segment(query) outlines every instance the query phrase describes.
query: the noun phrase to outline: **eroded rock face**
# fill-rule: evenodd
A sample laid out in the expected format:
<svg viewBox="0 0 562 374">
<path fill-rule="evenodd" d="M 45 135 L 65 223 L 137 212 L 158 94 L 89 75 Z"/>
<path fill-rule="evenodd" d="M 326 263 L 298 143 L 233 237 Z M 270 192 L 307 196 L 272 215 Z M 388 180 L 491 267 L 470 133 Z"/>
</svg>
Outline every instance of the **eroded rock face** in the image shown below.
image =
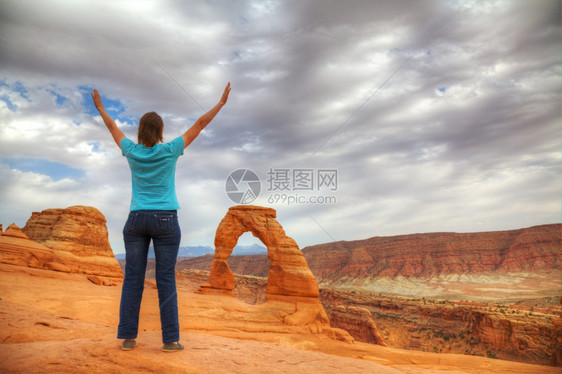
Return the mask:
<svg viewBox="0 0 562 374">
<path fill-rule="evenodd" d="M 303 249 L 312 271 L 322 283 L 334 285 L 344 284 L 351 279 L 359 279 L 381 277 L 430 277 L 442 274 L 480 274 L 484 273 L 537 272 L 559 270 L 561 266 L 561 224 L 551 224 L 516 230 L 473 233 L 433 233 L 378 237 L 355 241 L 337 242 L 315 245 Z"/>
<path fill-rule="evenodd" d="M 323 333 L 335 339 L 353 342 L 353 338 L 344 330 L 331 328 L 328 317 L 319 299 L 319 291 L 317 282 L 296 242 L 286 235 L 282 227 L 276 220 L 276 213 L 274 209 L 247 205 L 231 207 L 217 228 L 215 239 L 215 255 L 211 267 L 209 282 L 201 286 L 199 293 L 220 293 L 231 295 L 235 285 L 235 277 L 227 262 L 227 260 L 241 235 L 248 231 L 261 240 L 268 250 L 269 267 L 266 291 L 266 302 L 264 308 L 269 304 L 274 308 L 278 308 L 280 304 L 286 305 L 291 304 L 294 312 L 285 316 L 283 320 L 286 325 L 295 326 L 306 326 L 314 333 Z"/>
<path fill-rule="evenodd" d="M 226 262 L 241 235 L 248 231 L 261 240 L 268 250 L 268 258 L 270 262 L 266 292 L 266 298 L 269 300 L 282 298 L 286 296 L 291 297 L 309 298 L 317 300 L 319 295 L 318 286 L 316 279 L 310 270 L 305 258 L 295 241 L 286 235 L 282 227 L 276 220 L 276 214 L 275 209 L 246 205 L 231 207 L 219 225 L 215 237 L 215 258 L 211 266 L 210 284 L 211 288 L 228 291 L 234 290 L 234 275 Z"/>
<path fill-rule="evenodd" d="M 370 312 L 365 308 L 354 306 L 339 305 L 332 309 L 332 312 L 330 316 L 331 325 L 341 328 L 349 332 L 355 339 L 369 343 L 386 346 L 386 344 Z"/>
<path fill-rule="evenodd" d="M 16 224 L 11 224 L 0 236 L 0 263 L 2 263 L 19 266 L 39 268 L 44 268 L 46 264 L 50 263 L 54 261 L 55 255 L 53 250 L 33 241 L 29 240 L 20 228 Z"/>
<path fill-rule="evenodd" d="M 35 241 L 55 250 L 66 251 L 78 256 L 109 256 L 114 257 L 109 243 L 105 217 L 100 211 L 93 207 L 83 206 L 73 206 L 65 209 L 47 209 L 40 212 L 33 212 L 31 217 L 27 222 L 23 230 L 31 240 Z"/>
<path fill-rule="evenodd" d="M 72 272 L 91 274 L 114 277 L 122 277 L 122 272 L 109 244 L 107 227 L 105 218 L 101 212 L 95 208 L 86 206 L 73 206 L 65 209 L 48 209 L 41 212 L 34 212 L 23 229 L 23 233 L 31 240 L 53 250 L 56 262 L 65 265 Z M 64 269 L 58 265 L 57 269 Z"/>
<path fill-rule="evenodd" d="M 2 235 L 18 238 L 27 239 L 29 239 L 25 233 L 14 223 L 11 223 L 6 230 Z"/>
</svg>

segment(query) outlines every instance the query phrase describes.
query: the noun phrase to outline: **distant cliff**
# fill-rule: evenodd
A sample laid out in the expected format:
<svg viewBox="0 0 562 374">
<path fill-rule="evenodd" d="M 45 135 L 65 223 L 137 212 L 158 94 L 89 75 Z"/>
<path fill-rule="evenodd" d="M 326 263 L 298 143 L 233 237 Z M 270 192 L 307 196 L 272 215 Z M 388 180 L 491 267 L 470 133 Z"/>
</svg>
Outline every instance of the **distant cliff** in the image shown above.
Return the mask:
<svg viewBox="0 0 562 374">
<path fill-rule="evenodd" d="M 266 255 L 231 255 L 227 261 L 232 271 L 237 274 L 243 274 L 264 277 L 268 277 L 269 261 Z M 213 254 L 204 256 L 191 258 L 179 258 L 176 266 L 177 272 L 186 269 L 193 269 L 210 271 L 212 262 L 214 258 Z"/>
<path fill-rule="evenodd" d="M 438 233 L 418 234 L 384 237 L 375 237 L 363 240 L 327 243 L 304 248 L 303 251 L 313 273 L 321 280 L 335 281 L 341 278 L 384 277 L 429 277 L 444 274 L 467 274 L 547 271 L 560 269 L 562 224 L 551 224 L 516 230 L 474 233 Z"/>
</svg>

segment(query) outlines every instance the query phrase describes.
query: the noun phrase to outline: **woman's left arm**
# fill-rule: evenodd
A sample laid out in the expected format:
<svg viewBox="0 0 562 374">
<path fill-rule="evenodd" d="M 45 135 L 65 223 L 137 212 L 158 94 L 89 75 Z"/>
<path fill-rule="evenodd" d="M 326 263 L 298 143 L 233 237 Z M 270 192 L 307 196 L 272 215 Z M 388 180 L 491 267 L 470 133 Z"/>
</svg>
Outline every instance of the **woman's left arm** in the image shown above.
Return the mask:
<svg viewBox="0 0 562 374">
<path fill-rule="evenodd" d="M 97 89 L 94 89 L 91 95 L 95 106 L 103 120 L 106 126 L 110 132 L 114 140 L 119 148 L 121 143 L 122 139 L 126 137 L 124 133 L 120 130 L 113 119 L 109 116 L 104 107 Z"/>
<path fill-rule="evenodd" d="M 218 104 L 216 104 L 213 108 L 203 115 L 182 135 L 184 143 L 184 148 L 190 145 L 193 141 L 199 134 L 213 119 L 227 102 L 231 87 L 229 81 L 225 88 L 221 98 Z"/>
</svg>

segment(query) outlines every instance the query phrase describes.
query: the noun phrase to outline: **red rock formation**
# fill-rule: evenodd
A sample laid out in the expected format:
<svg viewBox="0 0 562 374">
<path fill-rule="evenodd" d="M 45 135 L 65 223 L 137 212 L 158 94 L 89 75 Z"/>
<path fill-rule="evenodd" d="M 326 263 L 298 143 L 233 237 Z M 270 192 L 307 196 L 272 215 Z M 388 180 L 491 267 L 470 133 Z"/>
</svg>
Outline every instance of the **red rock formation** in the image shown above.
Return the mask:
<svg viewBox="0 0 562 374">
<path fill-rule="evenodd" d="M 227 260 L 241 235 L 249 230 L 254 236 L 259 238 L 267 248 L 270 264 L 266 289 L 266 303 L 262 304 L 266 309 L 268 305 L 277 309 L 280 304 L 293 304 L 294 312 L 283 317 L 284 324 L 291 326 L 308 326 L 312 333 L 323 333 L 332 338 L 349 342 L 353 342 L 353 338 L 344 330 L 330 327 L 329 321 L 325 311 L 318 298 L 319 294 L 318 286 L 315 278 L 308 267 L 306 260 L 294 240 L 288 237 L 281 226 L 275 219 L 276 213 L 274 209 L 255 206 L 236 206 L 230 208 L 226 215 L 218 226 L 215 238 L 215 255 L 211 267 L 209 282 L 201 286 L 199 293 L 220 293 L 231 295 L 235 285 L 235 277 L 228 264 Z"/>
<path fill-rule="evenodd" d="M 57 263 L 63 264 L 72 272 L 114 277 L 122 277 L 122 272 L 109 244 L 105 216 L 95 208 L 83 206 L 75 206 L 64 209 L 48 209 L 41 212 L 34 212 L 22 231 L 32 240 L 53 250 Z M 63 269 L 59 265 L 56 269 Z"/>
<path fill-rule="evenodd" d="M 317 282 L 296 242 L 291 238 L 287 237 L 282 227 L 275 219 L 277 213 L 273 209 L 247 205 L 231 207 L 219 225 L 215 238 L 215 258 L 211 264 L 210 288 L 229 291 L 234 290 L 234 275 L 226 260 L 230 255 L 240 236 L 245 232 L 249 231 L 266 245 L 270 262 L 266 298 L 271 299 L 278 299 L 286 296 L 293 297 L 301 297 L 305 302 L 307 297 L 316 301 L 319 295 Z"/>
<path fill-rule="evenodd" d="M 366 309 L 361 307 L 341 305 L 337 305 L 331 310 L 330 317 L 331 326 L 341 328 L 349 332 L 351 336 L 357 340 L 378 345 L 387 346 L 374 321 L 370 312 Z"/>
<path fill-rule="evenodd" d="M 304 248 L 303 251 L 312 271 L 321 281 L 330 283 L 343 279 L 373 277 L 427 277 L 443 274 L 475 274 L 487 272 L 499 273 L 556 270 L 560 269 L 562 224 L 552 224 L 517 230 L 507 231 L 460 234 L 454 233 L 433 233 L 371 238 L 366 240 L 333 242 Z"/>
<path fill-rule="evenodd" d="M 56 267 L 56 265 L 52 265 L 56 257 L 53 250 L 28 239 L 21 229 L 12 223 L 0 237 L 0 263 L 27 267 L 44 268 L 48 266 L 52 266 Z"/>
<path fill-rule="evenodd" d="M 73 206 L 65 209 L 47 209 L 40 212 L 33 212 L 31 217 L 27 222 L 23 230 L 30 239 L 56 250 L 66 251 L 78 256 L 107 256 L 114 257 L 108 239 L 108 234 L 105 218 L 101 212 L 95 208 L 84 206 Z"/>
<path fill-rule="evenodd" d="M 10 224 L 12 225 L 9 225 L 5 232 L 2 234 L 4 235 L 12 237 L 20 238 L 25 239 L 29 239 L 25 233 L 14 223 Z"/>
</svg>

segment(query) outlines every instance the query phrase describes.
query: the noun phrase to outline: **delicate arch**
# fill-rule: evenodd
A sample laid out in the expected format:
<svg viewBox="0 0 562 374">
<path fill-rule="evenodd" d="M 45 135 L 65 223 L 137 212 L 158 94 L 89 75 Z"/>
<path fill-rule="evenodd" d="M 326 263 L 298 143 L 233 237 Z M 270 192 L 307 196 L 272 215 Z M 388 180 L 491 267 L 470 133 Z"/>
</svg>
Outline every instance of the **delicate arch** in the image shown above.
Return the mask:
<svg viewBox="0 0 562 374">
<path fill-rule="evenodd" d="M 209 283 L 202 286 L 201 291 L 205 293 L 215 291 L 221 293 L 232 294 L 235 284 L 235 278 L 226 260 L 227 260 L 241 235 L 249 231 L 266 246 L 270 263 L 266 293 L 266 300 L 277 300 L 289 297 L 294 300 L 296 298 L 306 301 L 312 299 L 318 300 L 319 291 L 317 282 L 296 242 L 286 235 L 282 227 L 276 220 L 276 211 L 270 208 L 248 205 L 238 205 L 230 208 L 218 226 L 215 238 L 215 257 L 212 263 Z"/>
</svg>

